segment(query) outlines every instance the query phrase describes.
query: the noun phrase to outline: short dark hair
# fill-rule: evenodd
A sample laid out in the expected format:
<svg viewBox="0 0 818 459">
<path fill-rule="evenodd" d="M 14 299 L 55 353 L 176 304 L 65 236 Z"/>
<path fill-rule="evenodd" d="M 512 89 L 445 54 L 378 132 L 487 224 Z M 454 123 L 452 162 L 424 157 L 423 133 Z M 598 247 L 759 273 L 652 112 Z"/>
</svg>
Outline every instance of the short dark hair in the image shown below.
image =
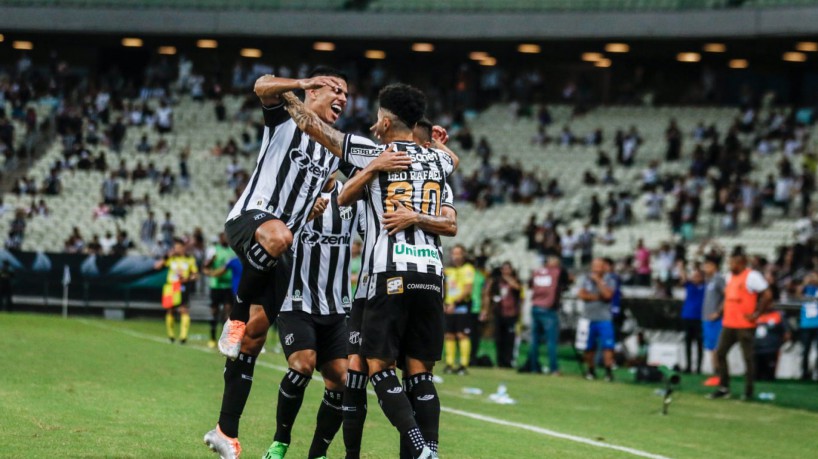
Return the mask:
<svg viewBox="0 0 818 459">
<path fill-rule="evenodd" d="M 386 86 L 379 92 L 379 104 L 381 108 L 389 111 L 399 118 L 399 120 L 405 124 L 407 128 L 412 129 L 423 117 L 425 113 L 427 104 L 425 95 L 418 89 L 412 86 L 401 83 L 395 83 Z"/>
<path fill-rule="evenodd" d="M 312 69 L 308 75 L 309 78 L 320 76 L 325 76 L 336 77 L 348 82 L 348 76 L 344 73 L 337 69 L 333 67 L 327 66 L 317 66 Z"/>
<path fill-rule="evenodd" d="M 721 263 L 721 257 L 714 255 L 709 255 L 705 257 L 704 262 L 706 263 L 710 263 L 714 265 L 718 268 Z"/>
<path fill-rule="evenodd" d="M 424 117 L 415 124 L 415 127 L 420 129 L 423 133 L 426 139 L 420 139 L 426 141 L 431 141 L 432 135 L 433 125 L 431 121 Z"/>
</svg>

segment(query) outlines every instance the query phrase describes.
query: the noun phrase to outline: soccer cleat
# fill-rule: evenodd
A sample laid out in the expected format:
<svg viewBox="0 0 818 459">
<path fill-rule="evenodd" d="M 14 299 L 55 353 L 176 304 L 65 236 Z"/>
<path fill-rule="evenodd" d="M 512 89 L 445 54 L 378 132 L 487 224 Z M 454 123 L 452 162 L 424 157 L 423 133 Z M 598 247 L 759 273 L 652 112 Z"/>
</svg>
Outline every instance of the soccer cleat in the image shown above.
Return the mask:
<svg viewBox="0 0 818 459">
<path fill-rule="evenodd" d="M 181 339 L 180 342 L 181 345 L 185 345 L 187 343 L 187 339 Z"/>
<path fill-rule="evenodd" d="M 452 366 L 448 365 L 446 365 L 444 369 L 444 374 L 452 374 L 454 373 L 454 369 Z"/>
<path fill-rule="evenodd" d="M 227 320 L 224 326 L 218 342 L 218 347 L 221 354 L 233 360 L 235 360 L 238 356 L 240 351 L 242 338 L 244 337 L 246 327 L 246 323 L 236 320 Z"/>
<path fill-rule="evenodd" d="M 709 399 L 729 399 L 731 396 L 729 389 L 721 387 L 712 393 L 707 395 L 708 400 Z"/>
<path fill-rule="evenodd" d="M 460 366 L 456 371 L 457 374 L 460 375 L 468 375 L 468 371 L 466 367 L 462 366 Z"/>
<path fill-rule="evenodd" d="M 212 349 L 216 347 L 217 344 L 215 340 L 209 340 L 208 343 L 208 348 Z"/>
<path fill-rule="evenodd" d="M 221 459 L 238 459 L 241 453 L 241 447 L 237 438 L 231 438 L 226 436 L 217 425 L 216 428 L 206 433 L 204 437 L 204 443 L 213 451 L 219 454 Z"/>
<path fill-rule="evenodd" d="M 264 459 L 283 459 L 287 452 L 289 445 L 287 444 L 276 441 L 274 441 L 267 451 L 263 458 Z"/>
<path fill-rule="evenodd" d="M 417 459 L 433 459 L 438 456 L 427 446 L 424 446 L 424 447 L 420 455 L 419 455 Z"/>
<path fill-rule="evenodd" d="M 596 380 L 596 373 L 592 371 L 588 371 L 585 375 L 585 379 L 591 381 Z"/>
<path fill-rule="evenodd" d="M 169 337 L 169 340 L 170 344 L 174 344 L 175 342 L 175 338 L 173 337 Z"/>
</svg>

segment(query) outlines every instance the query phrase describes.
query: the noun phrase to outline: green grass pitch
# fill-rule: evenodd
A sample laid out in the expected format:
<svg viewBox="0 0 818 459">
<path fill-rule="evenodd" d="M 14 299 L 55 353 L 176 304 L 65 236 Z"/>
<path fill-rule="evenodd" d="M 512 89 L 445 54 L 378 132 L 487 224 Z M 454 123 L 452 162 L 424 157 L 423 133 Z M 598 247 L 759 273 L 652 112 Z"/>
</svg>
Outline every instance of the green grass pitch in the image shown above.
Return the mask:
<svg viewBox="0 0 818 459">
<path fill-rule="evenodd" d="M 0 457 L 145 457 L 160 458 L 215 457 L 202 443 L 202 435 L 216 424 L 221 399 L 223 358 L 205 347 L 203 339 L 194 339 L 186 346 L 165 343 L 163 322 L 135 320 L 120 322 L 24 314 L 0 314 L 0 343 L 4 362 L 0 377 Z M 617 383 L 588 382 L 573 374 L 557 377 L 519 374 L 507 371 L 475 368 L 469 376 L 445 376 L 439 390 L 444 410 L 441 420 L 441 458 L 622 458 L 637 457 L 708 458 L 806 458 L 818 455 L 818 412 L 759 403 L 704 400 L 701 389 L 687 390 L 686 386 L 676 395 L 668 417 L 660 415 L 661 399 L 653 394 L 655 387 L 626 384 L 627 373 L 621 372 Z M 282 355 L 269 352 L 260 357 L 250 398 L 241 425 L 242 457 L 262 457 L 274 433 L 276 388 L 286 364 Z M 370 394 L 370 407 L 364 438 L 365 458 L 397 458 L 398 437 Z M 315 424 L 314 418 L 323 391 L 319 379 L 311 382 L 294 431 L 289 457 L 305 458 Z M 496 405 L 486 397 L 504 382 L 517 405 Z M 818 385 L 800 385 L 801 396 L 818 401 Z M 340 432 L 328 452 L 330 458 L 344 457 Z M 206 335 L 206 325 L 193 324 L 193 338 Z M 464 386 L 483 389 L 481 396 L 463 394 Z"/>
</svg>

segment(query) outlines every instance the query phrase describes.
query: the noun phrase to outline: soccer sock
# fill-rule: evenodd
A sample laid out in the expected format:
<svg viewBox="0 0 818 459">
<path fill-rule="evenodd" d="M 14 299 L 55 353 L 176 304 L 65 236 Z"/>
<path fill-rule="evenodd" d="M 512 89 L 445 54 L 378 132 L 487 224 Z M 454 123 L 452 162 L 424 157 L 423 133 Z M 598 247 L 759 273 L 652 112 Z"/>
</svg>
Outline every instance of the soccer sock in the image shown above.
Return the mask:
<svg viewBox="0 0 818 459">
<path fill-rule="evenodd" d="M 439 437 L 440 401 L 433 380 L 433 375 L 429 372 L 425 372 L 410 377 L 408 380 L 408 394 L 411 400 L 415 415 L 416 421 L 429 447 L 436 453 Z"/>
<path fill-rule="evenodd" d="M 400 435 L 400 442 L 399 459 L 414 459 L 412 456 L 410 442 L 408 437 L 404 435 Z M 415 403 L 411 392 L 411 386 L 408 379 L 405 376 L 402 380 L 403 386 L 412 407 L 414 412 Z"/>
<path fill-rule="evenodd" d="M 174 327 L 175 325 L 175 319 L 172 310 L 168 310 L 166 313 L 165 320 L 166 328 L 168 337 L 172 339 L 175 337 Z"/>
<path fill-rule="evenodd" d="M 414 457 L 419 456 L 425 446 L 425 440 L 414 418 L 412 407 L 402 388 L 399 380 L 394 369 L 380 371 L 372 375 L 371 379 L 382 409 L 384 413 L 390 421 L 398 430 L 402 436 L 406 435 L 410 442 Z"/>
<path fill-rule="evenodd" d="M 308 457 L 313 458 L 326 456 L 327 451 L 332 440 L 337 432 L 341 427 L 343 421 L 342 402 L 344 394 L 342 391 L 333 391 L 325 388 L 322 402 L 317 414 L 316 428 L 314 434 Z"/>
<path fill-rule="evenodd" d="M 183 313 L 179 315 L 181 324 L 180 329 L 180 340 L 184 341 L 187 340 L 188 335 L 190 326 L 190 317 L 189 313 Z"/>
<path fill-rule="evenodd" d="M 470 362 L 471 350 L 471 341 L 469 337 L 464 337 L 459 340 L 460 360 L 461 366 L 468 367 Z"/>
<path fill-rule="evenodd" d="M 346 459 L 358 459 L 360 455 L 363 429 L 367 413 L 367 397 L 366 388 L 368 380 L 368 376 L 364 373 L 352 370 L 348 370 L 347 375 L 346 386 L 343 398 L 343 434 L 346 451 Z"/>
<path fill-rule="evenodd" d="M 454 367 L 457 348 L 456 340 L 452 338 L 445 338 L 445 352 L 446 356 L 445 359 L 446 365 L 450 367 Z"/>
<path fill-rule="evenodd" d="M 290 368 L 282 380 L 279 389 L 276 419 L 277 426 L 274 440 L 288 445 L 291 441 L 291 430 L 303 401 L 305 390 L 312 377 L 300 373 Z"/>
<path fill-rule="evenodd" d="M 216 336 L 217 322 L 216 314 L 214 314 L 209 323 L 210 325 L 210 338 L 213 342 L 214 341 L 216 340 Z"/>
<path fill-rule="evenodd" d="M 249 395 L 252 384 L 256 356 L 240 353 L 236 360 L 226 359 L 224 374 L 224 380 L 225 384 L 220 416 L 218 424 L 223 433 L 229 437 L 237 438 L 240 418 Z"/>
</svg>

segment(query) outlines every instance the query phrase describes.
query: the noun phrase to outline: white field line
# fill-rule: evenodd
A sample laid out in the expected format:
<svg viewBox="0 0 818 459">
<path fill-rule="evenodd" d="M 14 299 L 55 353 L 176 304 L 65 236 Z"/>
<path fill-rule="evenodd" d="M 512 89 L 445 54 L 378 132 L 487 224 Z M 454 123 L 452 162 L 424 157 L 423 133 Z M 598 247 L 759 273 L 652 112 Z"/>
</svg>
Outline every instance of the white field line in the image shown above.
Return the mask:
<svg viewBox="0 0 818 459">
<path fill-rule="evenodd" d="M 551 437 L 583 444 L 600 448 L 613 450 L 639 457 L 654 459 L 670 459 L 669 457 L 640 450 L 633 448 L 621 446 L 552 430 L 528 424 L 520 423 L 443 406 L 440 411 L 492 424 L 515 428 L 532 432 Z M 76 319 L 81 323 L 98 328 L 121 333 L 132 337 L 164 344 L 168 343 L 167 339 L 131 330 L 110 326 L 98 321 L 94 321 L 83 319 Z M 272 364 L 258 359 L 256 365 L 283 372 L 289 369 L 285 366 Z M 188 345 L 186 348 L 212 354 L 214 350 L 201 346 Z M 375 394 L 370 389 L 369 394 Z M 320 378 L 314 375 L 313 379 Z"/>
</svg>

